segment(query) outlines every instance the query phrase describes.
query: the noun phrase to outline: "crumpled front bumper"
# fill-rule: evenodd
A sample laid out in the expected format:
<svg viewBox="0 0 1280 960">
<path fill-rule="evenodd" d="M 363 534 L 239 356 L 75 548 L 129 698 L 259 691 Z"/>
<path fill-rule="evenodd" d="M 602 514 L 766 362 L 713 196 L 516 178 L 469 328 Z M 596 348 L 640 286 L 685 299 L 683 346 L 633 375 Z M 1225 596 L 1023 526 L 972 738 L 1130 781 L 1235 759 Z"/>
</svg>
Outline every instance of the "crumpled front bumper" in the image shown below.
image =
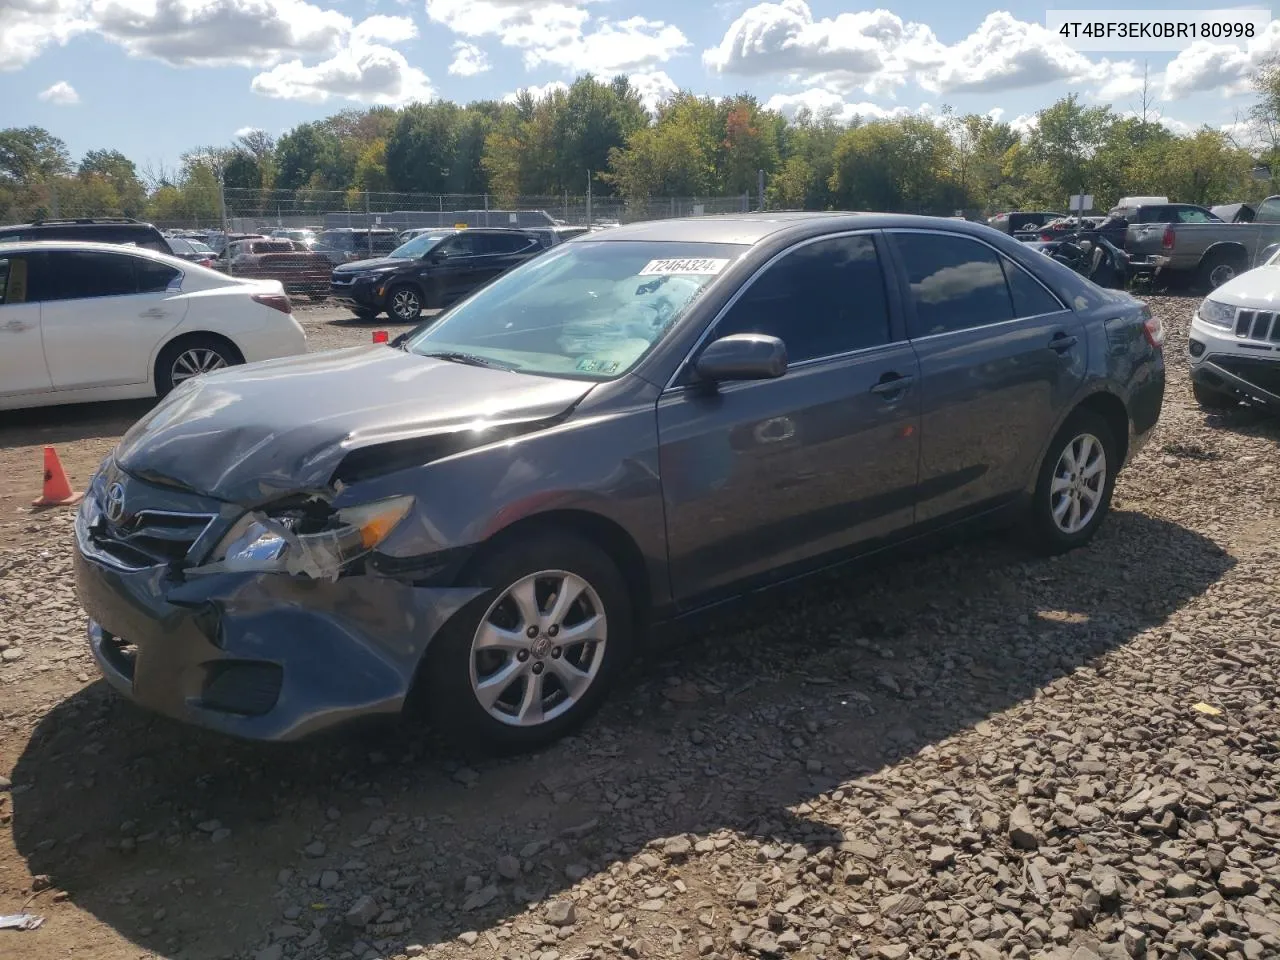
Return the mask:
<svg viewBox="0 0 1280 960">
<path fill-rule="evenodd" d="M 420 587 L 386 576 L 358 575 L 323 581 L 280 574 L 215 574 L 181 580 L 165 565 L 133 570 L 115 568 L 96 551 L 78 523 L 74 568 L 77 594 L 90 619 L 88 644 L 107 682 L 143 707 L 185 722 L 243 738 L 276 741 L 293 740 L 358 718 L 397 714 L 403 706 L 429 642 L 448 619 L 483 590 L 471 588 Z"/>
<path fill-rule="evenodd" d="M 1274 345 L 1247 340 L 1242 342 L 1230 332 L 1214 329 L 1195 317 L 1192 323 L 1188 340 L 1188 352 L 1191 379 L 1213 390 L 1235 394 L 1251 402 L 1280 413 L 1280 356 Z"/>
</svg>

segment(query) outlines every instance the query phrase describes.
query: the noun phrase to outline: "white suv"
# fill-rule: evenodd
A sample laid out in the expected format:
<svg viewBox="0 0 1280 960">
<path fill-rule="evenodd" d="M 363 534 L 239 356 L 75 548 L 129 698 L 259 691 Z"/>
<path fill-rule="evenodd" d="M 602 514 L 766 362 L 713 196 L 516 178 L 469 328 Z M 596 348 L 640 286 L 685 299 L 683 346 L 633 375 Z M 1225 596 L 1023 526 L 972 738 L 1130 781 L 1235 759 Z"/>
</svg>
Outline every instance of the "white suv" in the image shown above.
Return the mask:
<svg viewBox="0 0 1280 960">
<path fill-rule="evenodd" d="M 1200 305 L 1192 322 L 1188 343 L 1193 392 L 1198 404 L 1207 409 L 1229 409 L 1244 401 L 1280 413 L 1280 252 L 1276 252 L 1261 266 L 1246 272 L 1214 289 Z"/>
<path fill-rule="evenodd" d="M 306 335 L 293 316 L 290 302 L 279 281 L 238 279 L 175 257 L 136 247 L 102 243 L 47 241 L 0 243 L 0 409 L 162 396 L 184 379 L 226 366 L 306 353 Z"/>
</svg>

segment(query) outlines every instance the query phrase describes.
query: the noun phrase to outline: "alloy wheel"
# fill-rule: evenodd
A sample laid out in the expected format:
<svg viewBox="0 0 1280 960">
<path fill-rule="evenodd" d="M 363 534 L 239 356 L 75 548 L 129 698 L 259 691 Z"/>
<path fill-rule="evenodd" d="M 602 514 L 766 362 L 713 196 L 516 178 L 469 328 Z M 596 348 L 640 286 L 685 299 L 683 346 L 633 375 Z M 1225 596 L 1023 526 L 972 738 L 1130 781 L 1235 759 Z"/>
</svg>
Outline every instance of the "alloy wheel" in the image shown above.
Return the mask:
<svg viewBox="0 0 1280 960">
<path fill-rule="evenodd" d="M 531 727 L 550 722 L 575 707 L 596 679 L 603 661 L 607 634 L 607 618 L 598 593 L 585 579 L 563 570 L 548 570 L 525 576 L 502 592 L 486 612 L 475 632 L 471 646 L 470 669 L 471 689 L 477 701 L 492 718 L 511 726 Z"/>
<path fill-rule="evenodd" d="M 1100 440 L 1091 433 L 1081 433 L 1068 443 L 1058 459 L 1050 486 L 1050 506 L 1054 523 L 1062 533 L 1073 535 L 1083 530 L 1092 522 L 1101 504 L 1106 487 L 1107 475 L 1106 451 Z"/>
<path fill-rule="evenodd" d="M 187 349 L 176 358 L 171 368 L 171 383 L 175 385 L 193 377 L 228 366 L 225 358 L 215 350 L 203 347 Z"/>
<path fill-rule="evenodd" d="M 416 292 L 409 289 L 401 289 L 394 294 L 392 305 L 392 312 L 401 320 L 412 320 L 419 315 L 421 308 L 420 300 Z"/>
</svg>

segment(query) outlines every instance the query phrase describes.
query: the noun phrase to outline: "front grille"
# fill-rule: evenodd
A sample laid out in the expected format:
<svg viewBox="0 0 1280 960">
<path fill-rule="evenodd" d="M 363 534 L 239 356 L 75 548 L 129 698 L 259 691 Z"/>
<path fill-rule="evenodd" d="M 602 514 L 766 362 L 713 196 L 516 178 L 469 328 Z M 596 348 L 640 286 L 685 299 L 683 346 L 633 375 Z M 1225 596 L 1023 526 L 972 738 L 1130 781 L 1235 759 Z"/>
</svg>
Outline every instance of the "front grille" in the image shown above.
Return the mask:
<svg viewBox="0 0 1280 960">
<path fill-rule="evenodd" d="M 1280 312 L 1241 309 L 1237 313 L 1234 333 L 1237 337 L 1261 343 L 1280 344 Z"/>
<path fill-rule="evenodd" d="M 91 541 L 97 549 L 128 569 L 140 569 L 151 566 L 180 563 L 185 559 L 192 546 L 215 519 L 213 514 L 143 510 L 117 524 L 102 519 L 88 531 Z"/>
</svg>

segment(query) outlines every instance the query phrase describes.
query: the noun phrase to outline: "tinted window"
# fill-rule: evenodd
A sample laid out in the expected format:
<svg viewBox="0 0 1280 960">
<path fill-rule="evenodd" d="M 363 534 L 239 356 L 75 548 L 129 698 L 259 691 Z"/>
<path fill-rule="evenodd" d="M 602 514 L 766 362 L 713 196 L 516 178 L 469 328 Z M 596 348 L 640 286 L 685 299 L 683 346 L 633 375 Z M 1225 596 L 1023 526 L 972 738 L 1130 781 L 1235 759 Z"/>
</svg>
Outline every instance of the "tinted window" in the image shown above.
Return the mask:
<svg viewBox="0 0 1280 960">
<path fill-rule="evenodd" d="M 171 249 L 174 254 L 190 254 L 196 252 L 192 244 L 183 238 L 172 237 L 167 240 Z"/>
<path fill-rule="evenodd" d="M 981 243 L 962 236 L 919 233 L 891 233 L 905 268 L 916 313 L 909 333 L 914 338 L 967 329 L 1013 319 L 1012 304 L 1002 268 L 996 253 Z"/>
<path fill-rule="evenodd" d="M 482 248 L 487 248 L 487 252 L 497 254 L 505 254 L 518 252 L 526 250 L 539 242 L 536 237 L 511 234 L 492 234 L 484 238 Z M 547 245 L 550 245 L 550 241 L 546 240 Z"/>
<path fill-rule="evenodd" d="M 150 260 L 138 259 L 136 263 L 137 281 L 137 292 L 142 293 L 155 293 L 167 291 L 168 285 L 180 276 L 180 271 L 169 265 Z"/>
<path fill-rule="evenodd" d="M 395 234 L 374 234 L 372 244 L 374 252 L 385 253 L 391 251 L 398 245 L 398 239 Z"/>
<path fill-rule="evenodd" d="M 47 301 L 128 295 L 136 292 L 135 263 L 133 257 L 99 252 L 59 252 L 47 254 L 38 291 L 41 299 Z"/>
<path fill-rule="evenodd" d="M 452 237 L 440 246 L 440 252 L 450 257 L 467 256 L 477 253 L 477 235 L 473 233 L 463 232 Z"/>
<path fill-rule="evenodd" d="M 1013 302 L 1015 316 L 1019 318 L 1036 316 L 1063 311 L 1065 307 L 1033 277 L 1024 269 L 1006 258 L 1001 257 Z"/>
<path fill-rule="evenodd" d="M 1280 197 L 1274 197 L 1264 200 L 1259 206 L 1254 219 L 1256 223 L 1260 221 L 1274 222 L 1280 220 Z"/>
<path fill-rule="evenodd" d="M 866 235 L 826 239 L 800 247 L 777 261 L 755 280 L 717 325 L 714 337 L 743 333 L 759 333 L 779 337 L 786 345 L 789 363 L 839 354 L 885 343 L 889 340 L 889 317 L 881 267 L 874 242 Z"/>
</svg>

